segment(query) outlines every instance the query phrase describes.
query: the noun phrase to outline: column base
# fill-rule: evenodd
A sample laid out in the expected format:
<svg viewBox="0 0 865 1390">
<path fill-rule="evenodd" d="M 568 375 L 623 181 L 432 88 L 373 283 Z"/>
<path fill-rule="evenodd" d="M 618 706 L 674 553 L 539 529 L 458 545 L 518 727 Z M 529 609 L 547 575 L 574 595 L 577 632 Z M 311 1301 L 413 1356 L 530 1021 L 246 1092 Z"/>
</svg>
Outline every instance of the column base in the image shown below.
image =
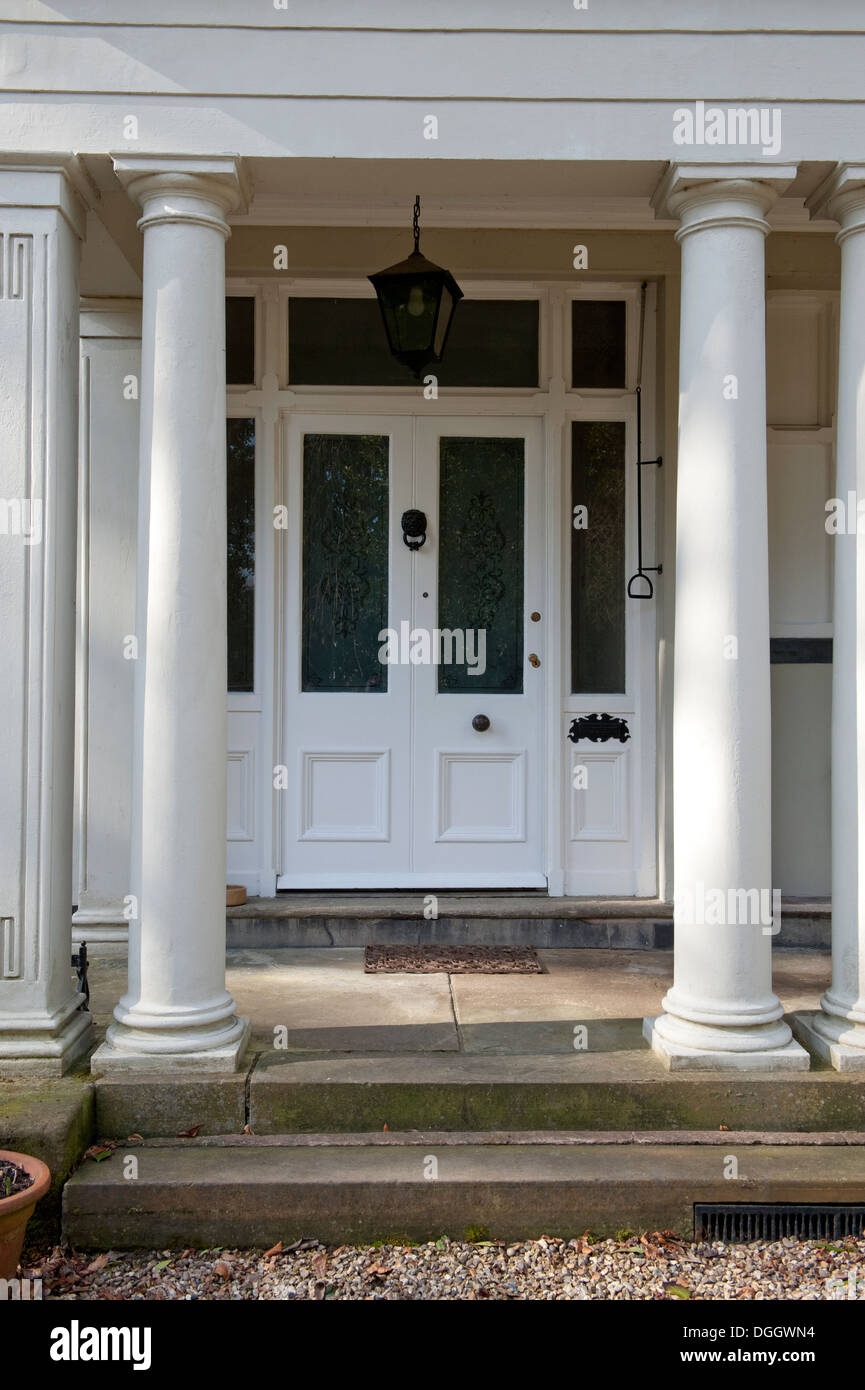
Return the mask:
<svg viewBox="0 0 865 1390">
<path fill-rule="evenodd" d="M 96 909 L 80 908 L 72 917 L 72 941 L 75 946 L 84 942 L 92 944 L 107 942 L 117 942 L 128 943 L 129 935 L 129 922 L 117 908 Z"/>
<path fill-rule="evenodd" d="M 793 1015 L 792 1024 L 794 1035 L 808 1050 L 829 1063 L 838 1071 L 865 1071 L 865 1029 L 826 1014 L 822 1010 L 797 1012 Z"/>
<path fill-rule="evenodd" d="M 136 1047 L 134 1037 L 128 1032 L 121 1047 L 110 1039 L 113 1032 L 118 1040 L 124 1036 L 115 1028 L 109 1030 L 109 1035 L 91 1057 L 91 1071 L 95 1074 L 113 1074 L 125 1072 L 212 1072 L 233 1073 L 239 1070 L 247 1047 L 250 1030 L 250 1019 L 238 1018 L 236 1035 L 227 1042 L 198 1050 L 147 1050 L 143 1047 Z"/>
<path fill-rule="evenodd" d="M 658 1033 L 656 1026 L 666 1015 L 644 1019 L 642 1034 L 668 1071 L 691 1070 L 719 1070 L 726 1069 L 750 1071 L 804 1071 L 810 1068 L 810 1059 L 806 1050 L 793 1040 L 779 1046 L 771 1046 L 758 1050 L 723 1050 L 719 1048 L 693 1046 L 669 1040 Z"/>
<path fill-rule="evenodd" d="M 95 1037 L 91 1013 L 75 1009 L 59 1032 L 19 1030 L 0 1031 L 0 1077 L 12 1078 L 23 1075 L 61 1076 L 75 1069 L 83 1062 L 94 1043 Z"/>
</svg>

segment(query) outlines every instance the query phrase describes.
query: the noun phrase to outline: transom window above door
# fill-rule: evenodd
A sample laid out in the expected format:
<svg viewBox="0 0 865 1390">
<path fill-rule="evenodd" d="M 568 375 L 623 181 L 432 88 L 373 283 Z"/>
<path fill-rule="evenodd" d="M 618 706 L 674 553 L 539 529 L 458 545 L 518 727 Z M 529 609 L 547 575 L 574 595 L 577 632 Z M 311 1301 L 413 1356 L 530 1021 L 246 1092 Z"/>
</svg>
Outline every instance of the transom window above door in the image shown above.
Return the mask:
<svg viewBox="0 0 865 1390">
<path fill-rule="evenodd" d="M 377 300 L 366 298 L 334 298 L 291 296 L 288 303 L 289 383 L 294 386 L 321 386 L 409 387 L 417 391 L 417 381 L 412 372 L 390 354 Z M 430 368 L 441 386 L 485 388 L 537 388 L 539 383 L 539 301 L 535 299 L 464 299 L 457 305 L 443 361 Z"/>
</svg>

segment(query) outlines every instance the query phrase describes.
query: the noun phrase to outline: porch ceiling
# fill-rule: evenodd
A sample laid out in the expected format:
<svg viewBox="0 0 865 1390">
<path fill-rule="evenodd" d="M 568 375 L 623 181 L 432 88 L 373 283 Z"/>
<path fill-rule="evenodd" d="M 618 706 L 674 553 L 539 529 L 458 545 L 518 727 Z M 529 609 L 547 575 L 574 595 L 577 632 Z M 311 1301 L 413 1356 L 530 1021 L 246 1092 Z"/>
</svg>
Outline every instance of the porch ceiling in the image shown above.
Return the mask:
<svg viewBox="0 0 865 1390">
<path fill-rule="evenodd" d="M 552 161 L 452 160 L 429 157 L 421 160 L 277 159 L 252 158 L 245 163 L 255 194 L 248 212 L 230 219 L 239 225 L 399 227 L 407 224 L 415 193 L 421 194 L 424 226 L 446 227 L 658 229 L 675 225 L 655 218 L 649 201 L 667 165 L 661 161 Z M 94 190 L 93 210 L 136 274 L 141 274 L 141 246 L 136 224 L 138 214 L 114 176 L 110 156 L 86 156 L 84 162 Z M 800 165 L 798 176 L 770 216 L 774 226 L 826 231 L 835 224 L 810 220 L 804 203 L 830 170 L 830 164 L 811 162 Z"/>
</svg>

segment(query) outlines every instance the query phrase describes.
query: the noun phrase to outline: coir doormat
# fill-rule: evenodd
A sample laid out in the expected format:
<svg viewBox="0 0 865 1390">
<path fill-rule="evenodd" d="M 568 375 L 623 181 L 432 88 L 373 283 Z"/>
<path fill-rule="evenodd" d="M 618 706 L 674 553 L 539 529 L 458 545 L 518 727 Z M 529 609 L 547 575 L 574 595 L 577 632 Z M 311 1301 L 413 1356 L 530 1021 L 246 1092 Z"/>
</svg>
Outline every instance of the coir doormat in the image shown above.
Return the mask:
<svg viewBox="0 0 865 1390">
<path fill-rule="evenodd" d="M 469 946 L 378 945 L 372 944 L 365 947 L 365 973 L 418 973 L 479 974 L 542 973 L 542 967 L 535 948 L 524 946 L 505 947 Z"/>
</svg>

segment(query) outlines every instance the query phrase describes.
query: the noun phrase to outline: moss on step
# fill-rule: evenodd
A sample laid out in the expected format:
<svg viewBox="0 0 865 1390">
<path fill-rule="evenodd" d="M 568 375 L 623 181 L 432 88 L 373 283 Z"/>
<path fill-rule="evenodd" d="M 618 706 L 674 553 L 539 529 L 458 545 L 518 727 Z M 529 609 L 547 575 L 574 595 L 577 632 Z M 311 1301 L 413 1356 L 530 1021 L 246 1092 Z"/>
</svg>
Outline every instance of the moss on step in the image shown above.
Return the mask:
<svg viewBox="0 0 865 1390">
<path fill-rule="evenodd" d="M 49 1191 L 39 1204 L 28 1226 L 27 1241 L 29 1247 L 53 1243 L 59 1238 L 61 1196 L 64 1183 L 93 1138 L 94 1116 L 94 1085 L 88 1078 L 75 1076 L 47 1080 L 0 1080 L 0 1147 L 30 1154 L 44 1161 L 51 1169 L 52 1181 Z"/>
</svg>

